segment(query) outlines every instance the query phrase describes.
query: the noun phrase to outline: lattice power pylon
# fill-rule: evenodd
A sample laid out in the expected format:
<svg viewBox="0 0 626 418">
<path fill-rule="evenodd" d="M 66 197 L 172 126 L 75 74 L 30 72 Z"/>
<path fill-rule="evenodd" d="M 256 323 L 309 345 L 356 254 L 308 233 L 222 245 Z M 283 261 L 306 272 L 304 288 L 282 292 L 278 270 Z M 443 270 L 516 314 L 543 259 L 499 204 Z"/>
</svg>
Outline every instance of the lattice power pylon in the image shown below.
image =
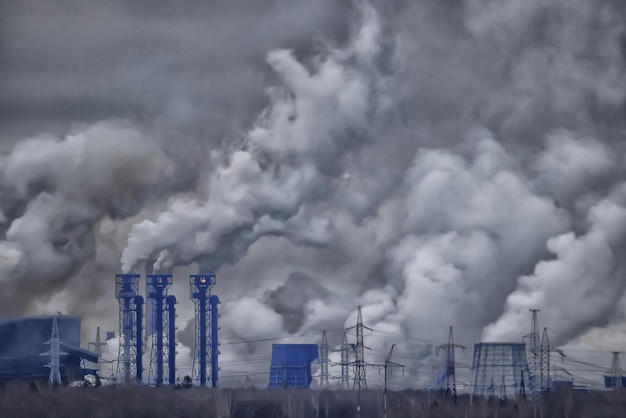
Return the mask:
<svg viewBox="0 0 626 418">
<path fill-rule="evenodd" d="M 612 352 L 612 362 L 610 370 L 608 371 L 608 375 L 611 384 L 609 386 L 616 390 L 623 389 L 622 380 L 623 371 L 621 367 L 620 352 Z"/>
<path fill-rule="evenodd" d="M 351 347 L 347 340 L 347 335 L 344 331 L 340 352 L 341 356 L 341 386 L 344 390 L 349 388 L 349 363 L 350 365 L 349 355 Z"/>
<path fill-rule="evenodd" d="M 529 337 L 528 356 L 529 371 L 528 384 L 528 390 L 529 400 L 533 403 L 539 403 L 541 400 L 541 350 L 537 314 L 540 309 L 529 309 L 532 315 L 531 328 L 530 334 L 526 337 Z"/>
<path fill-rule="evenodd" d="M 211 386 L 215 388 L 218 386 L 218 373 L 219 369 L 218 362 L 219 351 L 218 332 L 218 310 L 219 298 L 215 295 L 211 295 L 211 290 L 216 282 L 216 275 L 209 274 L 205 275 L 190 275 L 190 297 L 193 301 L 195 306 L 195 341 L 193 359 L 192 379 L 201 386 L 206 386 L 208 382 L 208 376 L 211 376 Z"/>
<path fill-rule="evenodd" d="M 44 343 L 50 345 L 50 350 L 47 352 L 42 354 L 50 357 L 50 362 L 45 367 L 50 368 L 49 379 L 49 385 L 62 385 L 62 380 L 60 374 L 60 363 L 61 365 L 60 357 L 67 354 L 61 350 L 61 342 L 59 333 L 57 317 L 53 317 L 51 339 Z"/>
<path fill-rule="evenodd" d="M 455 361 L 455 349 L 459 348 L 465 351 L 465 346 L 454 343 L 453 331 L 453 327 L 450 325 L 448 343 L 441 345 L 436 348 L 436 354 L 438 355 L 441 350 L 446 350 L 446 361 L 445 365 L 446 371 L 446 398 L 452 396 L 456 404 L 457 398 L 456 381 L 455 370 L 457 366 L 465 366 L 463 365 L 458 365 Z"/>
<path fill-rule="evenodd" d="M 97 327 L 96 337 L 95 341 L 88 343 L 88 349 L 96 353 L 98 357 L 98 361 L 97 366 L 98 374 L 101 374 L 101 355 L 103 354 L 104 350 L 108 351 L 108 347 L 107 343 L 101 340 L 100 327 Z"/>
<path fill-rule="evenodd" d="M 541 361 L 540 374 L 541 378 L 540 385 L 540 389 L 542 393 L 549 392 L 550 388 L 550 353 L 551 349 L 547 332 L 547 328 L 544 327 L 541 342 Z"/>
<path fill-rule="evenodd" d="M 175 310 L 176 298 L 168 294 L 168 289 L 173 285 L 173 278 L 171 274 L 147 274 L 146 279 L 147 291 L 150 313 L 150 319 L 146 325 L 146 336 L 152 336 L 151 352 L 149 374 L 149 381 L 159 385 L 164 383 L 166 374 L 169 384 L 174 384 L 176 379 L 175 357 L 176 353 L 175 326 Z"/>
<path fill-rule="evenodd" d="M 116 295 L 119 305 L 119 349 L 117 371 L 117 378 L 120 383 L 129 383 L 134 380 L 138 381 L 142 381 L 143 371 L 142 358 L 143 360 L 143 306 L 144 300 L 142 296 L 138 294 L 139 274 L 118 274 L 116 277 Z"/>
<path fill-rule="evenodd" d="M 354 390 L 358 390 L 367 389 L 366 370 L 366 365 L 364 355 L 364 329 L 371 329 L 364 326 L 363 323 L 361 309 L 359 305 L 358 310 L 356 329 L 356 331 L 355 362 L 354 360 L 355 371 L 353 387 Z"/>
<path fill-rule="evenodd" d="M 329 361 L 328 357 L 329 349 L 329 345 L 327 339 L 326 331 L 323 331 L 322 338 L 319 348 L 320 374 L 320 389 L 329 389 Z"/>
</svg>

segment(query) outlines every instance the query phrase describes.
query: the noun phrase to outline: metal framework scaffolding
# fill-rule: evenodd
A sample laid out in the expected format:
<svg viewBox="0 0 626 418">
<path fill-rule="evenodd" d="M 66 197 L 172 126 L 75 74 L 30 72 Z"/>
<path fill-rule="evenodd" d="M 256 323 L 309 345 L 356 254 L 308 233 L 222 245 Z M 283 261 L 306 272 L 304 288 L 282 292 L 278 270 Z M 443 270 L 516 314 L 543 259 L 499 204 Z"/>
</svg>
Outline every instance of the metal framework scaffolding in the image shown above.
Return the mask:
<svg viewBox="0 0 626 418">
<path fill-rule="evenodd" d="M 493 343 L 486 342 L 475 344 L 472 369 L 474 370 L 474 383 L 473 396 L 491 397 L 498 393 L 502 397 L 515 398 L 522 393 L 524 386 L 524 377 L 528 375 L 528 365 L 526 355 L 526 348 L 524 343 Z"/>
<path fill-rule="evenodd" d="M 175 322 L 175 312 L 176 296 L 168 295 L 168 290 L 173 284 L 172 274 L 148 274 L 146 278 L 147 296 L 149 303 L 149 318 L 146 325 L 146 337 L 152 336 L 151 352 L 149 374 L 149 381 L 159 385 L 164 383 L 166 374 L 168 384 L 174 384 L 176 379 L 175 359 L 176 355 Z"/>
<path fill-rule="evenodd" d="M 118 274 L 116 277 L 116 295 L 119 305 L 119 349 L 117 369 L 117 379 L 122 383 L 129 383 L 134 380 L 138 381 L 142 381 L 143 369 L 142 361 L 143 357 L 142 325 L 143 317 L 143 306 L 144 300 L 142 296 L 138 294 L 139 274 Z"/>
<path fill-rule="evenodd" d="M 211 295 L 211 290 L 216 283 L 216 279 L 215 275 L 209 274 L 204 275 L 190 275 L 190 299 L 194 302 L 195 308 L 195 342 L 193 356 L 193 360 L 192 379 L 201 386 L 206 386 L 208 383 L 208 376 L 211 376 L 211 386 L 215 388 L 218 387 L 218 374 L 219 370 L 218 361 L 219 352 L 218 329 L 218 310 L 219 298 L 215 295 Z"/>
</svg>

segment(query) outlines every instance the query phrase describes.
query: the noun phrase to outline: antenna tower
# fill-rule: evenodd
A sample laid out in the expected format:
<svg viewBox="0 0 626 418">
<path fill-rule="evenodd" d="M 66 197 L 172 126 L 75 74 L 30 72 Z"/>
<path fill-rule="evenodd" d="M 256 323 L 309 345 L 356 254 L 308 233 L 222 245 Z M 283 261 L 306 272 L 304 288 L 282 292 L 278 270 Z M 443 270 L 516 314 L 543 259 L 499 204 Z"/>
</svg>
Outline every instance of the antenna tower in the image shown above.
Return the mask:
<svg viewBox="0 0 626 418">
<path fill-rule="evenodd" d="M 50 345 L 50 350 L 42 355 L 50 355 L 50 363 L 44 366 L 50 368 L 49 379 L 49 385 L 61 385 L 62 383 L 60 372 L 60 356 L 68 354 L 61 351 L 61 343 L 58 326 L 57 317 L 53 317 L 51 339 L 44 343 Z"/>
<path fill-rule="evenodd" d="M 219 303 L 219 298 L 215 295 L 211 295 L 211 290 L 216 283 L 216 279 L 215 275 L 209 274 L 207 275 L 190 275 L 190 297 L 193 301 L 195 306 L 195 343 L 194 348 L 192 378 L 201 386 L 205 386 L 208 382 L 208 376 L 211 375 L 211 384 L 215 389 L 218 385 L 218 373 L 219 369 L 218 364 L 219 347 L 218 336 L 218 319 L 217 306 Z"/>
<path fill-rule="evenodd" d="M 174 384 L 176 376 L 175 359 L 176 350 L 175 333 L 175 311 L 176 297 L 166 294 L 173 283 L 173 278 L 171 274 L 148 274 L 146 277 L 147 297 L 150 302 L 151 308 L 150 316 L 151 320 L 146 325 L 147 336 L 152 335 L 152 341 L 149 374 L 149 380 L 159 385 L 164 382 L 166 373 L 170 384 Z"/>
<path fill-rule="evenodd" d="M 347 341 L 347 336 L 344 331 L 341 347 L 341 387 L 344 389 L 348 389 L 349 385 L 349 358 L 350 346 Z"/>
<path fill-rule="evenodd" d="M 118 274 L 116 277 L 116 295 L 119 305 L 119 349 L 117 371 L 117 377 L 121 383 L 129 383 L 133 380 L 142 381 L 143 369 L 142 361 L 143 355 L 142 327 L 143 317 L 143 306 L 144 300 L 142 296 L 138 295 L 138 288 L 139 274 Z"/>
<path fill-rule="evenodd" d="M 465 351 L 465 346 L 454 343 L 453 331 L 453 327 L 450 325 L 448 343 L 441 345 L 436 348 L 436 354 L 438 355 L 441 350 L 446 350 L 446 397 L 453 396 L 455 404 L 457 400 L 455 369 L 457 365 L 455 361 L 455 349 L 459 348 Z"/>
<path fill-rule="evenodd" d="M 329 347 L 327 339 L 326 331 L 323 331 L 322 338 L 319 348 L 320 368 L 320 388 L 325 389 L 329 389 L 329 375 L 328 368 L 329 364 L 328 355 L 329 351 Z"/>
</svg>

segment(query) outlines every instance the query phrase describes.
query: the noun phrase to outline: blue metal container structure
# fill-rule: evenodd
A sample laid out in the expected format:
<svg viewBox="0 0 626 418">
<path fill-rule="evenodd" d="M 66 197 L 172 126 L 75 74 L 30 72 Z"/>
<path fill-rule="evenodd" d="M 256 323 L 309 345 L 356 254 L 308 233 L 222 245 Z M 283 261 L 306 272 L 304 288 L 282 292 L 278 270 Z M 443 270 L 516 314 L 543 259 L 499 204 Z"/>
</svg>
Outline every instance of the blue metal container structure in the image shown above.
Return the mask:
<svg viewBox="0 0 626 418">
<path fill-rule="evenodd" d="M 175 364 L 175 310 L 176 298 L 173 296 L 168 296 L 167 292 L 173 283 L 173 278 L 171 274 L 148 274 L 146 277 L 147 293 L 147 297 L 150 303 L 151 316 L 150 314 L 151 323 L 146 324 L 147 331 L 147 335 L 152 334 L 152 348 L 149 375 L 149 381 L 153 382 L 159 385 L 163 383 L 167 370 L 168 380 L 170 384 L 175 384 L 175 375 L 176 371 Z"/>
<path fill-rule="evenodd" d="M 318 346 L 315 344 L 272 344 L 272 361 L 270 371 L 269 388 L 284 388 L 288 387 L 293 388 L 308 388 L 312 382 L 311 363 L 318 358 Z"/>
<path fill-rule="evenodd" d="M 45 344 L 50 338 L 53 325 L 53 319 L 56 318 L 61 342 L 60 348 L 66 354 L 60 357 L 60 369 L 61 379 L 64 384 L 82 378 L 85 372 L 82 361 L 97 362 L 98 358 L 96 354 L 80 348 L 80 337 L 81 321 L 79 317 L 65 316 L 50 316 L 48 317 L 16 318 L 8 318 L 0 320 L 0 380 L 48 380 L 50 370 L 45 366 L 50 362 L 50 357 L 41 354 L 50 350 L 50 346 Z"/>
<path fill-rule="evenodd" d="M 615 376 L 605 375 L 603 376 L 604 380 L 604 387 L 607 389 L 626 388 L 626 376 Z"/>
<path fill-rule="evenodd" d="M 219 298 L 215 295 L 211 295 L 211 290 L 216 281 L 215 275 L 209 274 L 204 275 L 190 275 L 190 298 L 194 301 L 195 307 L 195 341 L 193 361 L 192 379 L 197 382 L 200 386 L 206 386 L 209 373 L 211 377 L 211 386 L 215 388 L 218 386 L 218 357 L 219 353 L 218 346 L 218 310 Z"/>
<path fill-rule="evenodd" d="M 119 381 L 123 383 L 129 383 L 133 380 L 142 381 L 143 373 L 143 366 L 142 362 L 143 356 L 143 306 L 144 300 L 142 296 L 138 294 L 139 274 L 118 274 L 116 277 L 116 295 L 119 305 L 119 347 L 117 376 Z"/>
</svg>

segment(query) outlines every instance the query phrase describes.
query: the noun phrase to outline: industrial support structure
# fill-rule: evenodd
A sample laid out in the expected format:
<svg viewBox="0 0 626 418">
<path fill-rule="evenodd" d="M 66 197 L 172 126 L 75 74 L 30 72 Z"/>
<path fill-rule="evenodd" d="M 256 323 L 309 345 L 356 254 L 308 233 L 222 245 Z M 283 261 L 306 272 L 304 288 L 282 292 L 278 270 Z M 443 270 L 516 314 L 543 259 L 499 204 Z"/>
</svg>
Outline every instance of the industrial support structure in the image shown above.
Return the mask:
<svg viewBox="0 0 626 418">
<path fill-rule="evenodd" d="M 455 361 L 455 349 L 459 348 L 465 351 L 465 346 L 454 343 L 453 331 L 453 327 L 450 325 L 449 332 L 448 344 L 439 345 L 436 349 L 437 356 L 442 349 L 446 351 L 445 375 L 446 383 L 446 390 L 445 394 L 446 398 L 451 397 L 453 398 L 455 405 L 457 401 L 456 378 L 456 374 L 455 372 L 457 365 Z"/>
<path fill-rule="evenodd" d="M 51 339 L 43 344 L 50 344 L 50 350 L 42 355 L 50 356 L 50 362 L 45 366 L 50 369 L 49 379 L 48 381 L 49 385 L 61 385 L 62 383 L 60 372 L 60 363 L 61 365 L 60 357 L 67 354 L 61 350 L 61 341 L 59 336 L 59 332 L 57 318 L 54 316 L 51 335 Z"/>
<path fill-rule="evenodd" d="M 116 295 L 119 305 L 119 347 L 117 376 L 121 383 L 129 383 L 134 380 L 139 381 L 143 381 L 143 345 L 142 336 L 143 306 L 144 300 L 142 296 L 138 294 L 139 274 L 118 274 L 116 277 Z"/>
<path fill-rule="evenodd" d="M 320 388 L 325 389 L 329 389 L 329 361 L 328 356 L 329 350 L 329 346 L 327 338 L 326 331 L 324 330 L 322 335 L 322 339 L 319 348 L 320 374 Z"/>
<path fill-rule="evenodd" d="M 344 331 L 340 352 L 341 356 L 341 389 L 349 389 L 349 360 L 350 346 L 347 340 L 347 335 Z"/>
<path fill-rule="evenodd" d="M 219 300 L 218 296 L 211 294 L 211 290 L 216 282 L 216 277 L 212 274 L 205 275 L 190 275 L 190 298 L 194 302 L 195 308 L 195 343 L 193 355 L 193 360 L 192 379 L 201 386 L 206 386 L 208 382 L 208 376 L 211 375 L 211 386 L 214 388 L 218 387 L 218 373 L 219 369 L 218 362 L 219 351 L 218 332 L 218 308 Z"/>
<path fill-rule="evenodd" d="M 146 325 L 146 336 L 152 335 L 152 341 L 149 374 L 149 380 L 159 385 L 164 383 L 166 374 L 168 384 L 175 384 L 176 374 L 175 359 L 176 355 L 175 324 L 175 311 L 176 297 L 168 294 L 168 289 L 173 285 L 173 278 L 171 274 L 147 274 L 146 279 L 147 298 L 150 303 L 150 320 Z"/>
<path fill-rule="evenodd" d="M 531 324 L 531 329 L 530 333 L 527 337 L 529 338 L 528 354 L 529 376 L 529 400 L 534 404 L 540 403 L 542 399 L 541 382 L 541 349 L 537 314 L 540 309 L 530 309 L 532 317 Z"/>
</svg>

